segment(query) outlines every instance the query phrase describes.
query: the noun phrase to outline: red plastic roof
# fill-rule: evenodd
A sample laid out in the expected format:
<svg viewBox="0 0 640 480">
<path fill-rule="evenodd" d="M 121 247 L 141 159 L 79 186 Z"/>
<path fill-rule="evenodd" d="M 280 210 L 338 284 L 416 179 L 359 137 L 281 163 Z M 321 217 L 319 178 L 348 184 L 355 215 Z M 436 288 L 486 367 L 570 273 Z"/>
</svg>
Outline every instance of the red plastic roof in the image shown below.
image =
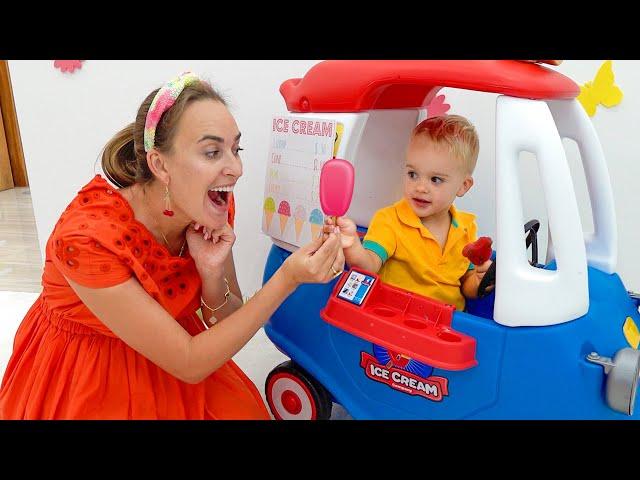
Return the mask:
<svg viewBox="0 0 640 480">
<path fill-rule="evenodd" d="M 289 79 L 282 83 L 280 90 L 290 112 L 352 112 L 377 109 L 419 108 L 428 104 L 441 87 L 449 87 L 488 92 L 533 99 L 574 99 L 580 92 L 579 86 L 569 78 L 553 70 L 538 64 L 509 60 L 328 60 L 320 63 L 311 68 L 302 79 Z"/>
</svg>

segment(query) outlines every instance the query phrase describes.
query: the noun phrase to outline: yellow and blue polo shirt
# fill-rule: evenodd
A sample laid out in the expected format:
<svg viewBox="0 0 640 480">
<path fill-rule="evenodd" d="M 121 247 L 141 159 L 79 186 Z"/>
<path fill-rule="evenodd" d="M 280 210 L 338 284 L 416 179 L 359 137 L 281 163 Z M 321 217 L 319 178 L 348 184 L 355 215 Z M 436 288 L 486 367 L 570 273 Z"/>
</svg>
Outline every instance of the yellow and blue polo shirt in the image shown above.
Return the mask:
<svg viewBox="0 0 640 480">
<path fill-rule="evenodd" d="M 446 243 L 443 250 L 433 235 L 422 223 L 420 219 L 411 208 L 407 200 L 403 198 L 398 202 L 375 212 L 363 241 L 364 248 L 372 251 L 380 257 L 383 264 L 378 274 L 383 282 L 453 305 L 460 311 L 464 310 L 465 299 L 461 292 L 461 277 L 473 266 L 467 258 L 462 255 L 463 246 L 476 240 L 477 230 L 475 215 L 457 210 L 452 204 L 449 210 L 452 219 Z"/>
</svg>

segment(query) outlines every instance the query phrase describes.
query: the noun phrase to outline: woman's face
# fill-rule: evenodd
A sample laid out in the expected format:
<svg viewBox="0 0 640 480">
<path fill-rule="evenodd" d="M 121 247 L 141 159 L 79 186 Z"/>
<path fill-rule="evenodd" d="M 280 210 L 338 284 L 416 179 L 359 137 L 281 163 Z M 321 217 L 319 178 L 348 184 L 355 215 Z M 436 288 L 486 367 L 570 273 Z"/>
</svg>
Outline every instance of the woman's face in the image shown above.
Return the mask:
<svg viewBox="0 0 640 480">
<path fill-rule="evenodd" d="M 166 167 L 170 179 L 169 188 L 172 208 L 178 218 L 183 217 L 188 221 L 194 221 L 211 229 L 217 229 L 223 227 L 227 221 L 229 196 L 242 172 L 242 165 L 239 154 L 240 133 L 234 118 L 222 103 L 207 99 L 193 102 L 185 110 L 178 123 L 171 152 L 163 155 L 167 158 Z"/>
</svg>

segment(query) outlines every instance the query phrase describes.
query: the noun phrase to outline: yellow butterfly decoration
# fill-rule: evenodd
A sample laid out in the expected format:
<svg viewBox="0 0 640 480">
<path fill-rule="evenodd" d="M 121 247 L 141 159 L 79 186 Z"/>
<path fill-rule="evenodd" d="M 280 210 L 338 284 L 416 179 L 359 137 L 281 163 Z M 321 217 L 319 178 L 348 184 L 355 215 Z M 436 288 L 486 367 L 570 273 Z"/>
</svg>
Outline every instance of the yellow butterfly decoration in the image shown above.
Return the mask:
<svg viewBox="0 0 640 480">
<path fill-rule="evenodd" d="M 596 112 L 596 107 L 600 104 L 608 108 L 619 104 L 623 97 L 623 91 L 616 85 L 614 85 L 614 74 L 612 68 L 612 62 L 609 60 L 604 62 L 597 72 L 593 81 L 587 82 L 580 87 L 580 93 L 577 98 L 587 113 L 590 117 L 594 116 Z"/>
</svg>

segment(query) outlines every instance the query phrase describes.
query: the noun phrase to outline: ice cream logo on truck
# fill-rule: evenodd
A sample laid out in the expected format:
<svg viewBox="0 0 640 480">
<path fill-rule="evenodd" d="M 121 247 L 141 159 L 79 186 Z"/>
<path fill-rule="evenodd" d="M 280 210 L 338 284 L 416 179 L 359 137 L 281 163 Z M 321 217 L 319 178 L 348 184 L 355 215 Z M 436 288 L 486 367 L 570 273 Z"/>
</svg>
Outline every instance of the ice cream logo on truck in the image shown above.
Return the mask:
<svg viewBox="0 0 640 480">
<path fill-rule="evenodd" d="M 361 358 L 360 365 L 369 379 L 388 385 L 391 388 L 410 395 L 420 396 L 433 401 L 440 402 L 444 397 L 449 395 L 448 390 L 448 378 L 439 376 L 430 376 L 434 368 L 397 352 L 373 344 L 373 356 L 366 352 L 361 352 Z"/>
</svg>

